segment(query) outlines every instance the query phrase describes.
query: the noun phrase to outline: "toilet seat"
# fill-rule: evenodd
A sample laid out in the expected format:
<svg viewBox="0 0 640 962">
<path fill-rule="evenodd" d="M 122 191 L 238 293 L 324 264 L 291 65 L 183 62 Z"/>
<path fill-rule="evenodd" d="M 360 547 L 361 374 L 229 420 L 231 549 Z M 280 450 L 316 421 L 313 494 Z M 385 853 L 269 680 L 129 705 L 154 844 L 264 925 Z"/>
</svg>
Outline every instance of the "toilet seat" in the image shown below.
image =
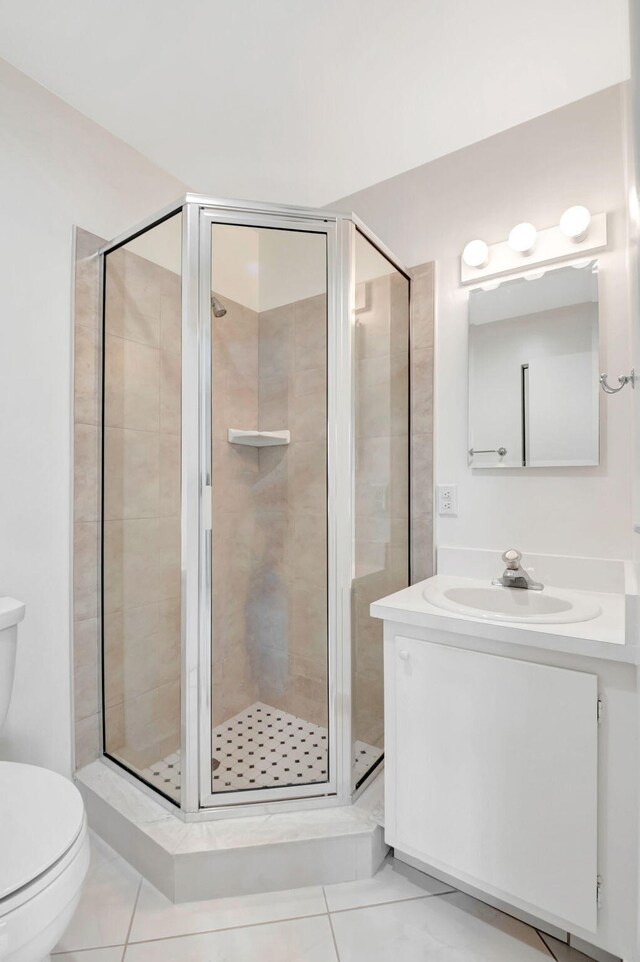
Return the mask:
<svg viewBox="0 0 640 962">
<path fill-rule="evenodd" d="M 71 782 L 56 773 L 31 765 L 7 762 L 0 762 L 0 890 L 0 919 L 47 886 L 64 871 L 82 845 L 86 834 L 86 823 L 83 803 L 79 791 Z"/>
</svg>

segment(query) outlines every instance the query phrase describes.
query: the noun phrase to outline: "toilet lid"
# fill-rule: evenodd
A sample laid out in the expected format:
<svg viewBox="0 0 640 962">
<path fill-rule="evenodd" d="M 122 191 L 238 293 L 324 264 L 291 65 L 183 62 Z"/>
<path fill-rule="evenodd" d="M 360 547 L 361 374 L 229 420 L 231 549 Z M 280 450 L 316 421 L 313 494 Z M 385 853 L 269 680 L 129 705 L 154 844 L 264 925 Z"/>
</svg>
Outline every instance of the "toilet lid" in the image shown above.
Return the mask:
<svg viewBox="0 0 640 962">
<path fill-rule="evenodd" d="M 0 761 L 0 899 L 5 898 L 49 869 L 72 845 L 82 828 L 84 816 L 84 806 L 80 793 L 70 781 L 58 774 L 36 766 Z"/>
</svg>

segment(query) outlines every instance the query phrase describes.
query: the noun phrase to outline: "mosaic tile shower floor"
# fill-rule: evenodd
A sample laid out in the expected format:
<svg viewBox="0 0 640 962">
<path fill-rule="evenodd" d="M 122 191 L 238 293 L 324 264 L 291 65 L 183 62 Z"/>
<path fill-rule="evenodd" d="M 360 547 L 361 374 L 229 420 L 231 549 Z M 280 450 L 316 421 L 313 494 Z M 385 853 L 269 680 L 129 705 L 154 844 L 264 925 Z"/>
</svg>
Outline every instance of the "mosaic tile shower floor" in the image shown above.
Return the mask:
<svg viewBox="0 0 640 962">
<path fill-rule="evenodd" d="M 213 748 L 212 771 L 212 784 L 214 792 L 227 792 L 242 789 L 325 782 L 327 776 L 328 744 L 326 729 L 264 703 L 257 702 L 212 730 Z M 181 754 L 179 750 L 139 772 L 143 779 L 173 799 L 179 800 L 181 784 Z M 382 755 L 382 749 L 356 741 L 354 753 L 356 783 Z"/>
</svg>

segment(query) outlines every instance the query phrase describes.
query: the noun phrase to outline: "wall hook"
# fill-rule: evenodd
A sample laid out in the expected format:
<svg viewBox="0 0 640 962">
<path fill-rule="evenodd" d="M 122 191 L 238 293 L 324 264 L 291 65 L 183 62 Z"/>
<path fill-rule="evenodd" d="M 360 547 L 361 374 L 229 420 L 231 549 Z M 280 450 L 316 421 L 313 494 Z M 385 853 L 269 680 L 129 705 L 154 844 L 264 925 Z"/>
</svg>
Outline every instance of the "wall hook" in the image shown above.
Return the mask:
<svg viewBox="0 0 640 962">
<path fill-rule="evenodd" d="M 627 383 L 630 383 L 633 389 L 635 386 L 635 370 L 632 368 L 630 375 L 623 375 L 618 377 L 619 387 L 614 388 L 609 385 L 607 381 L 608 374 L 604 373 L 600 375 L 599 381 L 605 394 L 615 394 L 622 390 Z"/>
</svg>

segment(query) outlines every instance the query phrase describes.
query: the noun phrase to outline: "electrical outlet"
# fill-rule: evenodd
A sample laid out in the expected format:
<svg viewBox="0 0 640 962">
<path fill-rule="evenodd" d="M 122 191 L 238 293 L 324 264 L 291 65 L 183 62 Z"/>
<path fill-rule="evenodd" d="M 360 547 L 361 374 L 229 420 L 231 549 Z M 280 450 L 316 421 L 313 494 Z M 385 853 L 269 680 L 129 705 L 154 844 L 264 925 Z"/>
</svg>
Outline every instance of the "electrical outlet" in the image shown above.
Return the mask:
<svg viewBox="0 0 640 962">
<path fill-rule="evenodd" d="M 443 484 L 437 486 L 437 496 L 438 514 L 441 516 L 457 516 L 457 485 L 449 485 Z"/>
</svg>

